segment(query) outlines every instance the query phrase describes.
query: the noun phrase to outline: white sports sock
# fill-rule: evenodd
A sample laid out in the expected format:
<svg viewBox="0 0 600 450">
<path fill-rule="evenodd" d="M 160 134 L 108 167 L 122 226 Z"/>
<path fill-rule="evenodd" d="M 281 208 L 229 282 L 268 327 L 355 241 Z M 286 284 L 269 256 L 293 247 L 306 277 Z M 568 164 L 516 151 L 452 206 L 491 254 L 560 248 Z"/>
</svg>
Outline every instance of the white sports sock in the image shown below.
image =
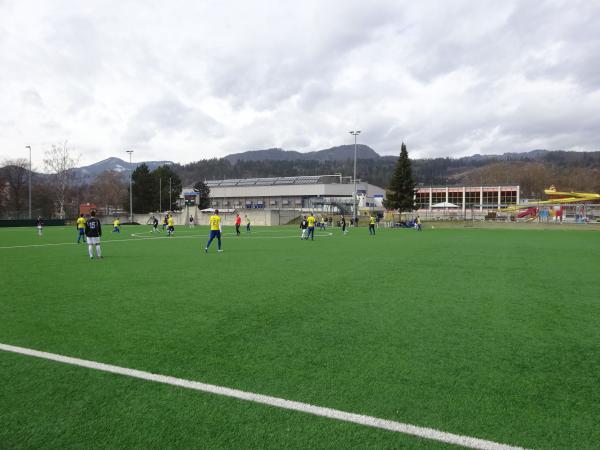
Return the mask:
<svg viewBox="0 0 600 450">
<path fill-rule="evenodd" d="M 93 248 L 91 244 L 89 244 L 88 247 L 88 251 L 90 258 L 93 258 Z"/>
<path fill-rule="evenodd" d="M 101 257 L 101 249 L 100 245 L 96 245 L 96 253 L 98 257 Z"/>
</svg>

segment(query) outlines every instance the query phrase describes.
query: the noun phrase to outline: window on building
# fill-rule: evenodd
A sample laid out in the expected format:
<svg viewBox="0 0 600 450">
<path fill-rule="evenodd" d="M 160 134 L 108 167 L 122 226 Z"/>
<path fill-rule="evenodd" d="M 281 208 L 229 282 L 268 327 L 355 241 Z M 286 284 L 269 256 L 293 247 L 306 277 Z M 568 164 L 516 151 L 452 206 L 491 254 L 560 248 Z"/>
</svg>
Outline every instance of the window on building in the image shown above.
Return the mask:
<svg viewBox="0 0 600 450">
<path fill-rule="evenodd" d="M 449 192 L 448 195 L 448 200 L 449 202 L 458 206 L 462 207 L 463 199 L 463 193 L 461 192 Z"/>
<path fill-rule="evenodd" d="M 446 201 L 446 195 L 445 191 L 437 191 L 439 192 L 434 191 L 433 193 L 432 191 L 432 204 L 434 204 L 441 203 Z"/>
<path fill-rule="evenodd" d="M 421 209 L 428 208 L 429 206 L 429 192 L 418 192 L 416 196 L 416 204 L 417 208 Z"/>
<path fill-rule="evenodd" d="M 466 208 L 470 208 L 474 207 L 479 206 L 480 202 L 480 198 L 481 198 L 479 189 L 476 190 L 467 188 L 465 196 L 465 202 Z"/>
<path fill-rule="evenodd" d="M 517 194 L 515 190 L 502 190 L 501 193 L 501 199 L 500 201 L 503 206 L 512 205 L 516 204 L 517 200 Z"/>
<path fill-rule="evenodd" d="M 498 205 L 498 191 L 496 190 L 494 191 L 484 191 L 483 194 L 483 206 L 488 208 L 493 207 L 497 207 Z"/>
</svg>

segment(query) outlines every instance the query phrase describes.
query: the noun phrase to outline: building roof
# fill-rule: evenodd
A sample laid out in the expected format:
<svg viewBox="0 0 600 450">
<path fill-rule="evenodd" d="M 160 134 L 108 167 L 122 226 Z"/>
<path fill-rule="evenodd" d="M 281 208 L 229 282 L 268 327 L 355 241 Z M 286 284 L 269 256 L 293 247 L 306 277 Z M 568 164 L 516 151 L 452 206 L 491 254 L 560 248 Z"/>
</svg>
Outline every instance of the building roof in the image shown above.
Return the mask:
<svg viewBox="0 0 600 450">
<path fill-rule="evenodd" d="M 351 182 L 349 177 L 343 177 L 340 175 L 318 175 L 314 176 L 279 177 L 269 178 L 253 178 L 237 179 L 215 180 L 206 181 L 205 184 L 209 187 L 226 187 L 249 186 L 262 186 L 285 185 L 298 185 L 321 184 L 347 184 Z"/>
</svg>

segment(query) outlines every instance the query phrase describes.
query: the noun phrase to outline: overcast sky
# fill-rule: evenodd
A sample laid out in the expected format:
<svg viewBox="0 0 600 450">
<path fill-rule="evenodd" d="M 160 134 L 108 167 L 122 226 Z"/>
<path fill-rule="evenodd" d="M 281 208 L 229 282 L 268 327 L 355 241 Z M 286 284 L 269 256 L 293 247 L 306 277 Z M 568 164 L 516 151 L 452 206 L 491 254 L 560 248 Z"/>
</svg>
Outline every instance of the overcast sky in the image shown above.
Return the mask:
<svg viewBox="0 0 600 450">
<path fill-rule="evenodd" d="M 33 146 L 34 162 L 40 169 L 44 150 L 66 140 L 85 164 L 111 156 L 127 157 L 125 149 L 134 149 L 134 160 L 167 159 L 183 163 L 248 150 L 276 147 L 308 152 L 354 141 L 347 131 L 361 128 L 360 141 L 382 154 L 398 154 L 401 142 L 406 141 L 411 157 L 458 156 L 538 149 L 600 150 L 600 1 L 486 1 L 242 0 L 116 1 L 0 0 L 0 159 L 27 156 L 26 144 Z"/>
</svg>

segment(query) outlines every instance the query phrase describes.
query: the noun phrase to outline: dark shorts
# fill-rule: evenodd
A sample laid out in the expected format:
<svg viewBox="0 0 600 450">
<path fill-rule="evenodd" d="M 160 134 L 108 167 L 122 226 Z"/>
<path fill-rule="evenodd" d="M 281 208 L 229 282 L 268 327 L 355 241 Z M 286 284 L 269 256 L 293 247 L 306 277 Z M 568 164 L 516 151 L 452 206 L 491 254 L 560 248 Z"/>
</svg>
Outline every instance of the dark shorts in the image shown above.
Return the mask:
<svg viewBox="0 0 600 450">
<path fill-rule="evenodd" d="M 168 229 L 169 231 L 173 232 L 174 230 L 174 226 L 169 226 Z"/>
<path fill-rule="evenodd" d="M 220 238 L 221 236 L 221 234 L 220 230 L 210 230 L 210 238 Z"/>
<path fill-rule="evenodd" d="M 79 235 L 84 235 L 84 234 L 85 229 L 84 228 L 80 228 L 78 229 Z"/>
</svg>

